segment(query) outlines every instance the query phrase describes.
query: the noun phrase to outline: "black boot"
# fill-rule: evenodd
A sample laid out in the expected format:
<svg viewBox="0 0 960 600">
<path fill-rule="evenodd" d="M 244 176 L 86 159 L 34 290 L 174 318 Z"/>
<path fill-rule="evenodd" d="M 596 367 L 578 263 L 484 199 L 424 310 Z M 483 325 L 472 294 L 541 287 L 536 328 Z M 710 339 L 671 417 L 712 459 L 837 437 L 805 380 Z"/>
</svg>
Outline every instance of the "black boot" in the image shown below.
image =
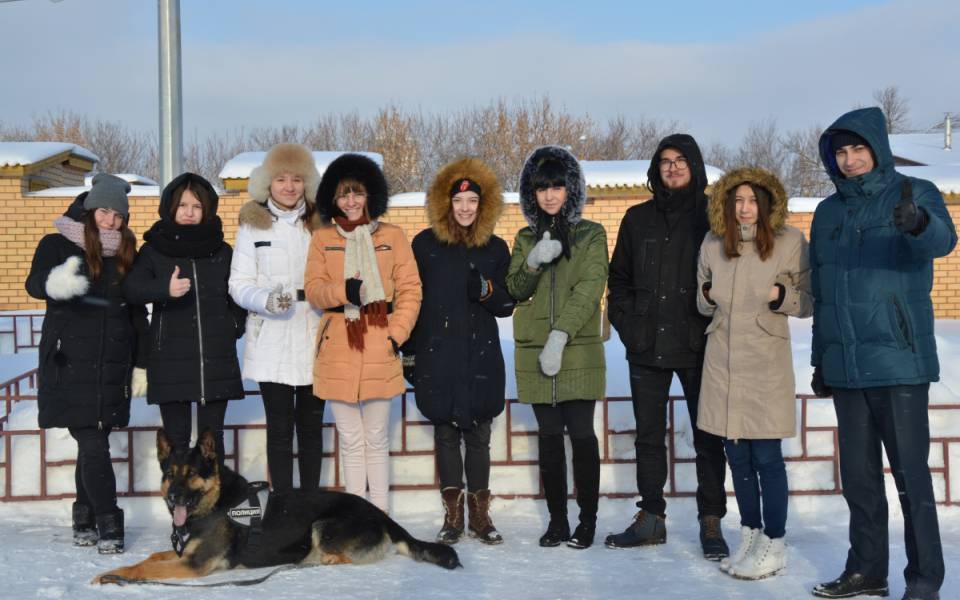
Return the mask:
<svg viewBox="0 0 960 600">
<path fill-rule="evenodd" d="M 579 523 L 567 544 L 571 548 L 582 549 L 591 547 L 595 536 L 599 494 L 600 462 L 598 443 L 596 437 L 571 439 L 573 454 L 572 464 L 577 503 L 580 509 Z"/>
<path fill-rule="evenodd" d="M 538 449 L 540 474 L 550 516 L 550 520 L 547 530 L 539 540 L 540 546 L 547 547 L 557 546 L 570 538 L 569 525 L 567 519 L 567 490 L 565 453 L 563 435 L 540 435 Z"/>
<path fill-rule="evenodd" d="M 700 519 L 700 540 L 704 557 L 709 560 L 714 561 L 719 561 L 729 556 L 729 548 L 722 534 L 721 521 L 720 517 L 707 515 Z"/>
<path fill-rule="evenodd" d="M 97 515 L 97 526 L 99 531 L 98 552 L 101 554 L 118 554 L 124 552 L 124 514 L 122 510 L 118 508 L 115 511 L 101 515 Z"/>
<path fill-rule="evenodd" d="M 624 532 L 607 536 L 605 545 L 612 548 L 623 548 L 650 545 L 662 544 L 666 542 L 665 517 L 641 510 L 634 516 L 634 522 L 629 525 Z"/>
<path fill-rule="evenodd" d="M 72 519 L 73 541 L 74 546 L 85 547 L 97 545 L 99 536 L 97 531 L 95 519 L 91 505 L 78 502 L 74 502 L 72 506 Z"/>
<path fill-rule="evenodd" d="M 819 584 L 811 591 L 814 596 L 825 598 L 848 598 L 861 595 L 878 596 L 885 597 L 889 595 L 889 587 L 886 579 L 870 577 L 859 573 L 851 573 L 844 571 L 839 578 L 829 582 Z"/>
</svg>

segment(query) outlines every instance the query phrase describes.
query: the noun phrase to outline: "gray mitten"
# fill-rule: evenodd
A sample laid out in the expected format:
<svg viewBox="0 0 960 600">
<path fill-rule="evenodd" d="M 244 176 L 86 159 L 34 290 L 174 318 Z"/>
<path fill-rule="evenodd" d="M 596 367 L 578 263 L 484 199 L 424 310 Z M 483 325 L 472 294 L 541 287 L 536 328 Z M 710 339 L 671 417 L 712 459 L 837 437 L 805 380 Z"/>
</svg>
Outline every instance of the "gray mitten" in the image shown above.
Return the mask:
<svg viewBox="0 0 960 600">
<path fill-rule="evenodd" d="M 539 362 L 542 372 L 546 375 L 551 377 L 557 374 L 561 367 L 563 350 L 568 340 L 568 334 L 560 330 L 552 330 L 549 335 L 544 347 L 539 356 Z"/>
<path fill-rule="evenodd" d="M 292 309 L 294 304 L 292 294 L 288 292 L 285 292 L 282 284 L 279 284 L 269 293 L 265 306 L 266 311 L 273 315 L 283 315 Z"/>
<path fill-rule="evenodd" d="M 532 248 L 527 258 L 527 264 L 531 269 L 538 270 L 542 264 L 548 264 L 558 257 L 563 251 L 562 245 L 560 241 L 551 239 L 550 232 L 546 231 L 543 235 L 542 239 Z"/>
<path fill-rule="evenodd" d="M 79 256 L 71 256 L 62 264 L 50 270 L 45 285 L 46 294 L 53 300 L 65 300 L 85 294 L 89 287 L 89 280 L 78 271 L 82 260 Z"/>
</svg>

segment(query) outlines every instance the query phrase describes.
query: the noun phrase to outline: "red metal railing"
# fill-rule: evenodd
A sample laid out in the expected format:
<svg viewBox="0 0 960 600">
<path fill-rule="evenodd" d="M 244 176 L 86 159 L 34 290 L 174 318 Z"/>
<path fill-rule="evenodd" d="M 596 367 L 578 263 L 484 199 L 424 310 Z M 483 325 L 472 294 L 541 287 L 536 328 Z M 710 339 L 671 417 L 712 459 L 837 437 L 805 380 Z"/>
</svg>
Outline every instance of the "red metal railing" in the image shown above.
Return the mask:
<svg viewBox="0 0 960 600">
<path fill-rule="evenodd" d="M 0 347 L 6 346 L 7 351 L 17 353 L 25 349 L 36 349 L 39 344 L 42 323 L 44 316 L 44 312 L 34 313 L 7 313 L 0 315 Z"/>
</svg>

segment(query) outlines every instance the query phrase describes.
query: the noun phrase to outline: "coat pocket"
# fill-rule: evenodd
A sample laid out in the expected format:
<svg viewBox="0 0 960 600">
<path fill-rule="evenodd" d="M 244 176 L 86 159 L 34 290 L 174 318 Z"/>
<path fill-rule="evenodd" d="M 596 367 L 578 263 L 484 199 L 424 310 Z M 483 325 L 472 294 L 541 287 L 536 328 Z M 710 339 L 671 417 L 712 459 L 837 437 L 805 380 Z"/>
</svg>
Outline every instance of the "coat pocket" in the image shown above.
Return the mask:
<svg viewBox="0 0 960 600">
<path fill-rule="evenodd" d="M 888 313 L 890 317 L 891 329 L 894 335 L 899 342 L 901 348 L 914 348 L 912 331 L 910 325 L 908 316 L 897 296 L 892 295 L 888 303 Z"/>
<path fill-rule="evenodd" d="M 709 335 L 719 329 L 723 322 L 725 318 L 721 312 L 715 312 L 713 317 L 711 321 L 704 331 L 704 336 Z"/>
<path fill-rule="evenodd" d="M 789 328 L 786 316 L 772 313 L 766 313 L 762 312 L 757 315 L 756 321 L 761 330 L 772 336 L 784 339 L 789 339 Z"/>
<path fill-rule="evenodd" d="M 322 348 L 324 344 L 325 339 L 328 339 L 326 334 L 331 323 L 333 319 L 331 317 L 326 319 L 317 337 L 316 350 L 315 357 L 319 357 Z"/>
</svg>

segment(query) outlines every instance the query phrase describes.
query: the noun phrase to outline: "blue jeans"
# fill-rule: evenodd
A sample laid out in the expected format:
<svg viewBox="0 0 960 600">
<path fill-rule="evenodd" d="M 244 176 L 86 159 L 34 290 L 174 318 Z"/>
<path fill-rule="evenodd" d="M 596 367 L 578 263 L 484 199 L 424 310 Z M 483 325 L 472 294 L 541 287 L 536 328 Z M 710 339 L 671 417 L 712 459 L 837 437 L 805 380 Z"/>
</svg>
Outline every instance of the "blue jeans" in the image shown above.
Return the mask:
<svg viewBox="0 0 960 600">
<path fill-rule="evenodd" d="M 735 493 L 741 516 L 741 525 L 756 529 L 764 529 L 764 533 L 771 539 L 784 537 L 787 513 L 788 487 L 784 460 L 782 455 L 780 439 L 743 439 L 724 441 L 727 458 L 731 470 Z"/>
</svg>

